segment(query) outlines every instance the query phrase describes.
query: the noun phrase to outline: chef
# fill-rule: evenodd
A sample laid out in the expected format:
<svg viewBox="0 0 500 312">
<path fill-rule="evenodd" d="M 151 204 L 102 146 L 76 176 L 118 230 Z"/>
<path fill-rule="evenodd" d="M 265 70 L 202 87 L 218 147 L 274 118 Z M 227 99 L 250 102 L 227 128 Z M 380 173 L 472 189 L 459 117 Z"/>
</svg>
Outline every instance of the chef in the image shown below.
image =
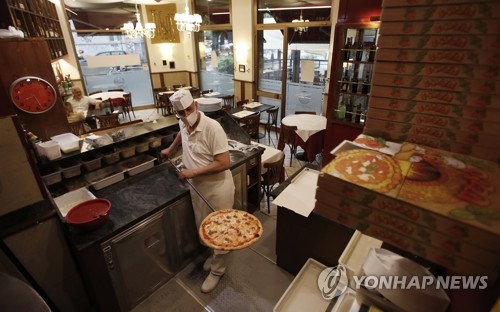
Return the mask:
<svg viewBox="0 0 500 312">
<path fill-rule="evenodd" d="M 168 157 L 174 152 L 178 144 L 182 142 L 182 160 L 185 168 L 181 169 L 179 175 L 179 179 L 189 179 L 193 185 L 209 202 L 216 209 L 233 209 L 235 187 L 230 169 L 230 157 L 227 137 L 222 127 L 217 121 L 206 116 L 198 110 L 198 103 L 194 101 L 189 90 L 181 89 L 173 94 L 170 98 L 173 108 L 180 119 L 179 123 L 180 129 L 171 145 L 160 152 L 163 157 Z M 205 262 L 203 268 L 210 272 L 201 287 L 201 291 L 205 293 L 212 291 L 217 285 L 220 279 L 225 272 L 229 256 L 228 251 L 211 250 L 211 255 Z M 204 218 L 212 211 L 195 191 L 191 190 L 191 194 L 196 224 L 198 230 Z"/>
</svg>

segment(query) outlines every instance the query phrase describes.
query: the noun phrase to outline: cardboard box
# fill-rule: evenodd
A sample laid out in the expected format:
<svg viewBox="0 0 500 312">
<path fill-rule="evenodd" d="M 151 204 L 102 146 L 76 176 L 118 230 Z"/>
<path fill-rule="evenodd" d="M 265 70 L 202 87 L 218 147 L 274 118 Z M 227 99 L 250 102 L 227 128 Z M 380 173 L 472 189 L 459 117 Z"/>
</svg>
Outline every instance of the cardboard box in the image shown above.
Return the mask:
<svg viewBox="0 0 500 312">
<path fill-rule="evenodd" d="M 362 135 L 352 143 L 380 152 L 385 151 L 386 156 L 375 154 L 387 163 L 386 168 L 392 168 L 393 175 L 387 184 L 381 184 L 386 188 L 369 188 L 371 184 L 359 185 L 350 181 L 348 176 L 335 173 L 334 165 L 343 159 L 338 156 L 323 168 L 318 180 L 318 187 L 336 191 L 346 198 L 374 208 L 441 233 L 453 236 L 482 248 L 496 252 L 500 252 L 500 216 L 497 205 L 500 200 L 500 175 L 498 164 L 493 162 L 407 143 L 401 144 L 386 144 L 382 141 Z M 378 171 L 371 173 L 376 176 L 383 174 Z M 380 179 L 385 182 L 386 177 L 382 175 Z M 376 147 L 383 144 L 383 148 Z"/>
<path fill-rule="evenodd" d="M 424 6 L 416 6 L 400 8 L 384 6 L 381 13 L 381 17 L 383 21 L 415 21 L 446 20 L 456 20 L 479 19 L 497 18 L 500 17 L 500 7 L 499 3 L 492 2 L 490 3 L 471 3 L 459 4 L 455 2 L 451 5 L 446 5 L 432 6 L 428 5 Z"/>
<path fill-rule="evenodd" d="M 380 24 L 379 35 L 421 35 L 425 34 L 434 35 L 457 35 L 480 34 L 488 33 L 499 34 L 500 20 L 496 19 L 472 20 L 456 20 L 434 21 L 419 21 L 413 22 L 409 21 L 399 22 L 384 22 Z"/>
<path fill-rule="evenodd" d="M 487 275 L 492 280 L 498 279 L 498 272 L 491 270 L 468 261 L 459 257 L 455 257 L 447 252 L 427 245 L 423 244 L 377 225 L 369 223 L 351 215 L 331 208 L 319 202 L 314 212 L 328 219 L 333 220 L 350 228 L 356 229 L 365 234 L 381 240 L 402 249 L 410 252 L 420 257 L 440 265 L 452 271 L 463 274 L 478 275 Z"/>
<path fill-rule="evenodd" d="M 385 48 L 403 49 L 441 49 L 456 50 L 469 49 L 494 50 L 498 49 L 498 44 L 497 36 L 493 35 L 480 35 L 450 36 L 428 35 L 414 35 L 410 36 L 384 35 L 377 38 L 377 44 Z"/>
<path fill-rule="evenodd" d="M 316 195 L 316 200 L 324 206 L 353 216 L 359 219 L 379 226 L 398 233 L 403 236 L 413 239 L 423 244 L 429 245 L 447 252 L 455 256 L 463 258 L 469 261 L 493 270 L 497 269 L 500 262 L 500 255 L 497 253 L 461 240 L 457 237 L 442 233 L 409 221 L 360 203 L 350 199 L 332 189 L 318 188 Z"/>
<path fill-rule="evenodd" d="M 382 73 L 405 75 L 419 75 L 437 77 L 448 77 L 474 79 L 483 79 L 490 80 L 495 78 L 500 68 L 500 66 L 471 64 L 446 64 L 424 63 L 414 63 L 394 62 L 377 62 L 375 75 Z"/>
<path fill-rule="evenodd" d="M 400 49 L 378 48 L 376 58 L 378 62 L 389 61 L 414 62 L 448 64 L 473 64 L 496 65 L 500 64 L 500 52 L 498 50 L 472 50 L 468 49 L 454 50 L 447 50 L 443 49 L 439 50 L 429 49 Z"/>
<path fill-rule="evenodd" d="M 451 0 L 383 0 L 383 8 L 390 7 L 401 7 L 412 6 L 410 7 L 419 6 L 440 5 L 445 4 L 449 4 Z M 472 0 L 453 0 L 453 3 L 457 4 L 460 3 L 470 3 Z M 495 0 L 474 0 L 475 3 L 482 3 L 495 2 Z"/>
</svg>

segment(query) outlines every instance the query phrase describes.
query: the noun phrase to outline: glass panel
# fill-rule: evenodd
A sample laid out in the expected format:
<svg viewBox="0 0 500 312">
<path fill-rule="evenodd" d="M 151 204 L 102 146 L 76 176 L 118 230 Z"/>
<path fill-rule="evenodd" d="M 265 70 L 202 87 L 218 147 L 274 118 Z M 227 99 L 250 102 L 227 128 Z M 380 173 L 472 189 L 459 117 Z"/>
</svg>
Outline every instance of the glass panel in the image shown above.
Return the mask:
<svg viewBox="0 0 500 312">
<path fill-rule="evenodd" d="M 73 36 L 84 82 L 87 93 L 98 91 L 106 91 L 110 89 L 121 89 L 132 94 L 132 102 L 134 106 L 139 106 L 150 105 L 154 103 L 151 85 L 149 70 L 143 38 L 139 38 L 129 39 L 126 35 L 120 34 L 115 34 L 83 35 L 73 32 Z M 112 66 L 92 67 L 92 61 L 89 67 L 88 57 L 91 56 L 125 56 L 123 55 L 135 56 L 138 61 L 134 65 L 128 64 L 117 64 Z"/>
<path fill-rule="evenodd" d="M 234 94 L 234 69 L 233 46 L 232 32 L 223 30 L 208 30 L 206 31 L 200 31 L 197 36 L 199 53 L 200 57 L 199 61 L 201 90 L 211 89 L 220 93 L 230 95 Z"/>
<path fill-rule="evenodd" d="M 258 0 L 258 10 L 257 19 L 259 24 L 268 23 L 264 20 L 270 15 L 278 23 L 282 23 L 291 22 L 296 19 L 300 19 L 301 14 L 303 20 L 316 21 L 330 21 L 330 13 L 332 1 L 330 0 L 310 0 L 306 2 L 299 1 L 285 2 L 281 0 Z"/>
<path fill-rule="evenodd" d="M 287 70 L 286 110 L 285 115 L 292 114 L 296 111 L 314 111 L 318 115 L 322 113 L 323 94 L 327 73 L 329 49 L 329 28 L 316 27 L 310 28 L 305 32 L 300 33 L 300 29 L 288 29 L 289 42 L 288 47 Z"/>
<path fill-rule="evenodd" d="M 200 14 L 203 20 L 202 25 L 225 24 L 230 24 L 230 0 L 196 0 L 195 7 L 195 13 Z"/>
<path fill-rule="evenodd" d="M 283 63 L 283 35 L 281 30 L 260 30 L 257 32 L 258 48 L 258 62 L 259 66 L 258 75 L 258 90 L 279 94 L 281 94 L 282 73 Z"/>
</svg>

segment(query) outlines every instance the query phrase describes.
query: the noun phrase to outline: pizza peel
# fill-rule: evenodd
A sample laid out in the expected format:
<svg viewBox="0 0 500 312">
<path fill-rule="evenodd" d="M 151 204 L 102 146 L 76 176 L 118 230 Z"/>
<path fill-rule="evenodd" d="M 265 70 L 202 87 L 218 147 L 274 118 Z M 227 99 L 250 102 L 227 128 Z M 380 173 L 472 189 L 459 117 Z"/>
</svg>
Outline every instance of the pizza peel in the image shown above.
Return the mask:
<svg viewBox="0 0 500 312">
<path fill-rule="evenodd" d="M 209 219 L 213 213 L 218 212 L 210 203 L 206 198 L 192 183 L 189 179 L 184 179 L 191 187 L 200 197 L 212 211 L 212 213 L 205 217 L 205 218 L 201 223 L 202 226 L 208 218 Z M 235 247 L 229 248 L 231 247 L 220 248 L 211 244 L 210 242 L 206 241 L 201 232 L 201 227 L 200 225 L 199 233 L 200 239 L 208 246 L 215 249 L 224 250 L 228 251 L 242 249 L 242 247 Z M 168 158 L 167 159 L 170 163 L 176 170 L 178 174 L 182 170 L 180 169 L 185 168 L 180 158 L 178 158 L 175 162 Z M 263 229 L 261 222 L 256 217 L 251 214 L 247 213 L 249 215 L 253 217 L 257 221 L 260 228 L 259 239 L 262 235 Z M 258 239 L 254 239 L 252 242 L 244 247 L 245 248 L 249 246 L 254 243 Z M 225 211 L 230 211 L 233 209 L 225 209 Z"/>
</svg>

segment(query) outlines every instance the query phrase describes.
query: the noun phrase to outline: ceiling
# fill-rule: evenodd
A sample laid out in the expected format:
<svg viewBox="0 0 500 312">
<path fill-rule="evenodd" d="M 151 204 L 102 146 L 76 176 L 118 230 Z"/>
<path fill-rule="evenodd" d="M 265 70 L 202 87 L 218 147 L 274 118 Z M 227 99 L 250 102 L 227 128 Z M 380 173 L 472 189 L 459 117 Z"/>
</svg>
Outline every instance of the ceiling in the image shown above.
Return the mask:
<svg viewBox="0 0 500 312">
<path fill-rule="evenodd" d="M 119 29 L 124 23 L 135 20 L 135 5 L 151 5 L 172 3 L 175 1 L 169 0 L 63 0 L 68 12 L 68 18 L 72 20 L 76 29 Z M 285 7 L 289 8 L 309 6 L 330 5 L 332 0 L 257 0 L 261 9 L 270 8 L 268 9 Z M 197 0 L 197 12 L 206 12 L 208 7 L 212 10 L 219 8 L 227 11 L 229 0 Z M 277 20 L 290 21 L 298 17 L 297 11 L 284 10 L 286 11 L 271 11 Z M 304 19 L 317 20 L 317 15 L 320 10 L 305 10 L 303 13 Z M 321 18 L 329 18 L 328 13 L 327 16 Z M 242 1 L 240 0 L 231 0 L 234 1 Z"/>
</svg>

